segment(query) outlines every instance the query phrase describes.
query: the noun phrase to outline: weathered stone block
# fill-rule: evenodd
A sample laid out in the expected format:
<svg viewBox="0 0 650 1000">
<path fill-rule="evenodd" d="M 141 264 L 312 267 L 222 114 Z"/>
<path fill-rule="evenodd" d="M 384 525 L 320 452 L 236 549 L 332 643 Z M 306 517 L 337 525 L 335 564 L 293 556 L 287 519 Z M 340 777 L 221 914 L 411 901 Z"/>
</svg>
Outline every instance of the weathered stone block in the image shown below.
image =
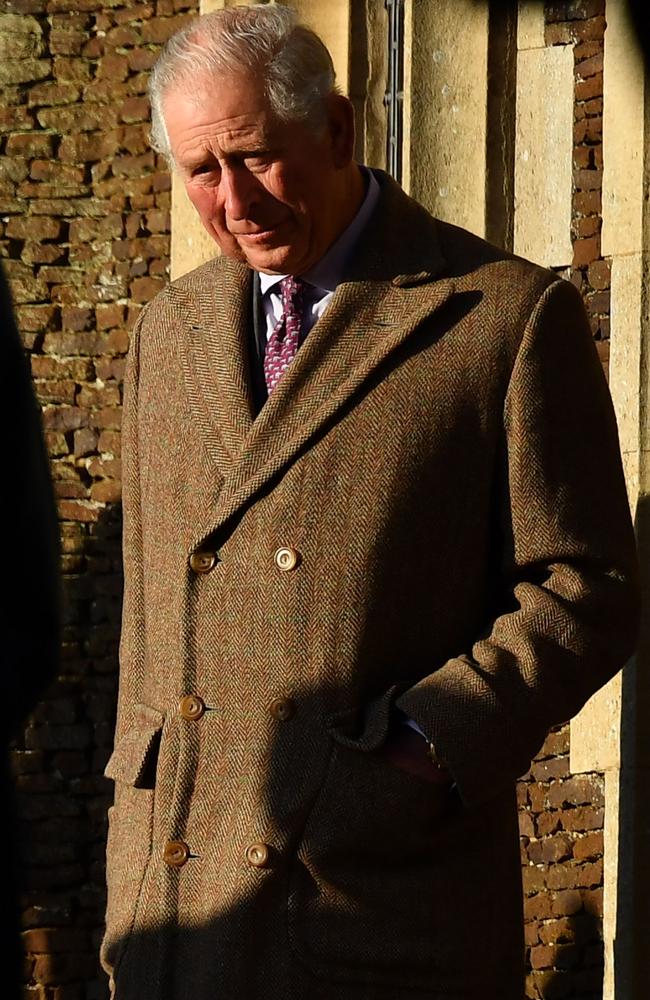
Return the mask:
<svg viewBox="0 0 650 1000">
<path fill-rule="evenodd" d="M 71 83 L 47 82 L 37 86 L 33 87 L 29 90 L 28 97 L 28 104 L 30 107 L 35 106 L 49 106 L 73 104 L 81 97 L 81 88 Z"/>
<path fill-rule="evenodd" d="M 598 235 L 585 239 L 576 240 L 573 245 L 573 267 L 579 267 L 586 266 L 600 257 L 600 236 Z M 595 191 L 586 193 L 592 195 L 598 195 L 598 201 L 600 198 L 600 193 Z M 580 196 L 577 195 L 575 201 L 577 202 Z"/>
<path fill-rule="evenodd" d="M 590 50 L 590 54 L 585 58 L 586 50 L 588 50 L 588 42 L 582 46 L 583 52 L 579 54 L 577 48 L 574 54 L 577 62 L 576 71 L 578 77 L 584 80 L 596 75 L 603 73 L 603 53 L 595 43 L 591 43 Z M 602 78 L 601 80 L 601 89 L 602 87 Z"/>
<path fill-rule="evenodd" d="M 143 48 L 137 48 L 127 54 L 128 63 L 130 70 L 138 72 L 150 70 L 158 57 L 158 54 L 155 50 Z"/>
<path fill-rule="evenodd" d="M 28 58 L 24 59 L 6 58 L 0 61 L 0 84 L 10 84 L 31 83 L 37 80 L 42 80 L 50 75 L 52 68 L 52 61 L 48 59 L 42 59 Z"/>
<path fill-rule="evenodd" d="M 9 61 L 25 60 L 26 62 L 42 55 L 44 50 L 42 26 L 37 19 L 28 15 L 27 10 L 20 13 L 0 13 L 0 64 Z"/>
<path fill-rule="evenodd" d="M 117 213 L 112 213 L 101 219 L 96 219 L 85 218 L 73 220 L 70 224 L 70 242 L 75 243 L 80 243 L 109 240 L 121 236 L 123 227 L 122 216 Z"/>
<path fill-rule="evenodd" d="M 106 429 L 119 429 L 121 425 L 122 411 L 121 407 L 117 406 L 107 407 L 91 412 L 89 416 L 89 422 L 90 426 L 101 430 Z"/>
<path fill-rule="evenodd" d="M 75 400 L 76 383 L 69 380 L 35 380 L 35 388 L 39 402 L 43 405 L 49 403 L 73 404 Z"/>
<path fill-rule="evenodd" d="M 89 474 L 97 478 L 108 478 L 118 480 L 121 478 L 121 461 L 117 459 L 94 458 L 89 462 L 88 469 Z M 104 568 L 104 572 L 110 571 L 110 565 L 108 560 L 102 560 L 108 564 Z M 99 572 L 99 564 L 97 568 Z"/>
<path fill-rule="evenodd" d="M 121 486 L 121 482 L 117 480 L 106 480 L 101 482 L 95 483 L 90 487 L 90 495 L 92 500 L 103 503 L 118 502 L 121 498 L 122 493 Z"/>
<path fill-rule="evenodd" d="M 156 294 L 164 288 L 165 282 L 160 278 L 143 277 L 133 281 L 131 287 L 131 296 L 136 302 L 145 303 L 154 298 Z"/>
<path fill-rule="evenodd" d="M 66 30 L 65 28 L 54 28 L 50 34 L 49 46 L 53 55 L 70 56 L 77 56 L 81 55 L 82 49 L 87 40 L 87 34 L 83 31 Z"/>
<path fill-rule="evenodd" d="M 51 457 L 55 457 L 69 454 L 69 449 L 65 435 L 60 432 L 45 431 L 44 436 L 48 453 Z"/>
<path fill-rule="evenodd" d="M 46 335 L 43 346 L 43 351 L 48 354 L 89 357 L 101 355 L 104 351 L 106 340 L 106 335 L 92 332 L 54 331 Z"/>
<path fill-rule="evenodd" d="M 25 107 L 0 107 L 0 134 L 14 131 L 34 128 L 34 119 L 31 111 Z"/>
<path fill-rule="evenodd" d="M 63 329 L 78 332 L 92 329 L 94 325 L 94 310 L 91 308 L 67 307 L 63 307 L 61 311 L 61 320 Z"/>
<path fill-rule="evenodd" d="M 77 401 L 80 406 L 92 408 L 103 407 L 112 407 L 119 406 L 121 400 L 118 386 L 113 383 L 102 385 L 83 385 L 80 390 Z"/>
<path fill-rule="evenodd" d="M 124 81 L 129 74 L 129 66 L 126 56 L 112 52 L 103 56 L 99 61 L 96 76 L 97 79 L 108 79 L 112 81 Z"/>
<path fill-rule="evenodd" d="M 602 186 L 602 171 L 594 169 L 576 169 L 573 173 L 574 186 L 576 190 L 586 191 L 595 190 L 600 190 Z"/>
<path fill-rule="evenodd" d="M 37 113 L 37 120 L 41 126 L 65 133 L 84 132 L 94 131 L 113 127 L 116 123 L 117 111 L 109 107 L 96 107 L 85 103 L 81 105 L 75 105 L 67 107 L 49 108 L 42 108 Z"/>
<path fill-rule="evenodd" d="M 125 306 L 114 303 L 108 304 L 99 304 L 96 308 L 96 321 L 98 330 L 105 330 L 120 326 L 124 323 L 125 313 Z"/>
<path fill-rule="evenodd" d="M 92 454 L 96 451 L 98 439 L 97 434 L 89 428 L 81 428 L 74 431 L 74 453 L 76 457 L 81 457 L 87 455 Z"/>
<path fill-rule="evenodd" d="M 107 455 L 113 455 L 117 456 L 121 454 L 121 435 L 114 431 L 103 429 L 100 434 L 98 444 L 98 449 L 100 453 Z"/>
<path fill-rule="evenodd" d="M 80 408 L 75 406 L 60 405 L 62 406 L 56 406 L 46 407 L 43 412 L 43 426 L 49 430 L 60 431 L 64 433 L 88 425 L 88 413 Z"/>
<path fill-rule="evenodd" d="M 3 265 L 9 280 L 13 298 L 15 304 L 30 303 L 35 303 L 47 299 L 47 287 L 42 279 L 33 274 L 32 268 L 22 262 L 13 260 L 6 260 Z"/>
<path fill-rule="evenodd" d="M 598 16 L 593 18 L 577 21 L 567 21 L 556 23 L 547 23 L 545 34 L 546 45 L 568 45 L 573 43 L 596 39 L 602 39 L 606 26 L 605 16 Z M 565 5 L 559 2 L 558 9 Z"/>
<path fill-rule="evenodd" d="M 0 183 L 7 182 L 14 184 L 22 182 L 29 174 L 30 165 L 28 159 L 14 157 L 9 159 L 4 157 L 0 159 Z M 12 187 L 7 190 L 13 190 Z"/>
<path fill-rule="evenodd" d="M 604 809 L 596 809 L 589 806 L 580 806 L 573 809 L 565 810 L 562 814 L 562 827 L 566 830 L 571 831 L 582 832 L 602 829 L 604 820 Z"/>
<path fill-rule="evenodd" d="M 179 14 L 171 17 L 153 19 L 143 24 L 141 31 L 143 43 L 155 43 L 162 44 L 187 23 L 191 16 L 186 14 Z"/>
<path fill-rule="evenodd" d="M 573 846 L 573 856 L 577 861 L 590 860 L 596 859 L 602 857 L 604 849 L 604 837 L 602 831 L 596 831 L 584 835 L 575 840 Z"/>
<path fill-rule="evenodd" d="M 611 262 L 607 260 L 599 260 L 591 264 L 588 269 L 588 280 L 592 288 L 601 290 L 610 287 L 611 281 Z"/>
<path fill-rule="evenodd" d="M 67 251 L 65 247 L 54 244 L 25 243 L 21 255 L 21 260 L 29 265 L 40 264 L 45 264 L 49 265 L 53 264 L 60 263 L 64 260 Z"/>
<path fill-rule="evenodd" d="M 595 808 L 603 805 L 603 795 L 601 779 L 593 775 L 576 775 L 566 780 L 554 783 L 550 786 L 547 797 L 548 802 L 551 808 L 558 808 L 566 806 L 589 804 Z"/>
<path fill-rule="evenodd" d="M 53 136 L 49 134 L 40 132 L 38 133 L 28 132 L 26 133 L 16 133 L 11 135 L 7 138 L 6 149 L 7 155 L 11 157 L 17 156 L 32 157 L 36 156 L 45 157 L 50 157 L 53 153 Z"/>
<path fill-rule="evenodd" d="M 56 750 L 67 749 L 85 749 L 90 745 L 92 731 L 88 723 L 77 723 L 79 724 L 57 726 L 53 725 L 32 727 L 28 728 L 25 735 L 25 742 L 28 749 Z M 53 815 L 64 815 L 59 812 Z"/>
<path fill-rule="evenodd" d="M 132 123 L 148 121 L 150 113 L 150 108 L 148 99 L 143 96 L 135 96 L 129 98 L 123 102 L 119 110 L 119 116 L 122 121 L 126 123 Z"/>
<path fill-rule="evenodd" d="M 578 81 L 575 86 L 575 96 L 577 101 L 591 103 L 594 99 L 598 99 L 603 94 L 603 74 L 601 72 L 582 80 Z"/>
<path fill-rule="evenodd" d="M 135 24 L 117 25 L 108 32 L 105 37 L 106 46 L 112 48 L 131 48 L 138 46 L 142 43 L 142 33 L 139 27 Z"/>
</svg>

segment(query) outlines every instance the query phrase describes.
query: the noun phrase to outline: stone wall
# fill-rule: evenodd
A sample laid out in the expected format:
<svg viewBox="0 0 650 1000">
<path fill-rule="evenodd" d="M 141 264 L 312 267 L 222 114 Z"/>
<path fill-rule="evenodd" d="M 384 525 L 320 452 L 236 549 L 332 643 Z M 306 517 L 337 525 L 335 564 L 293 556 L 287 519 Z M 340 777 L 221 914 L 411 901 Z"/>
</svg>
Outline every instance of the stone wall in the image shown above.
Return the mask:
<svg viewBox="0 0 650 1000">
<path fill-rule="evenodd" d="M 550 735 L 527 775 L 519 782 L 520 826 L 524 889 L 528 970 L 526 996 L 537 1000 L 569 997 L 596 1000 L 603 995 L 603 947 L 602 943 L 604 782 L 602 774 L 571 775 L 569 761 L 570 735 L 568 725 Z M 572 224 L 573 264 L 560 273 L 579 288 L 585 301 L 599 355 L 607 372 L 609 355 L 610 262 L 601 256 L 600 234 L 601 228 L 603 74 L 605 0 L 565 0 L 545 4 L 546 45 L 573 45 L 575 74 Z M 540 102 L 552 99 L 552 95 L 540 95 Z"/>
<path fill-rule="evenodd" d="M 105 900 L 103 862 L 110 783 L 101 776 L 112 744 L 117 680 L 117 649 L 121 588 L 120 523 L 119 519 L 121 382 L 130 329 L 140 309 L 165 283 L 169 265 L 170 177 L 148 146 L 147 73 L 163 43 L 198 5 L 192 0 L 159 0 L 149 3 L 118 0 L 11 0 L 0 5 L 0 250 L 9 277 L 43 415 L 60 511 L 66 603 L 62 672 L 30 721 L 13 755 L 19 795 L 25 888 L 22 911 L 26 953 L 25 996 L 41 1000 L 75 1000 L 106 995 L 106 980 L 96 961 Z"/>
</svg>

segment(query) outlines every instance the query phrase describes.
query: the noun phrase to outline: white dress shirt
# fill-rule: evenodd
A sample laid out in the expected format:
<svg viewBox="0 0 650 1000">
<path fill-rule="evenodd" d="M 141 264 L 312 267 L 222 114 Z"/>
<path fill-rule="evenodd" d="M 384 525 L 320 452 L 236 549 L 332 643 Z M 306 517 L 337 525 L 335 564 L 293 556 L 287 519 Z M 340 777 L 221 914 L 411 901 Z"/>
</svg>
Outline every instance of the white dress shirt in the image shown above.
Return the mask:
<svg viewBox="0 0 650 1000">
<path fill-rule="evenodd" d="M 344 277 L 344 269 L 350 255 L 369 219 L 378 201 L 380 191 L 378 182 L 370 171 L 362 167 L 366 184 L 366 195 L 355 217 L 326 253 L 311 269 L 299 277 L 308 284 L 303 297 L 304 308 L 301 329 L 301 343 L 315 323 L 323 314 L 330 302 L 337 286 Z M 283 313 L 279 283 L 286 275 L 273 275 L 260 272 L 260 288 L 265 319 L 267 340 Z"/>
</svg>

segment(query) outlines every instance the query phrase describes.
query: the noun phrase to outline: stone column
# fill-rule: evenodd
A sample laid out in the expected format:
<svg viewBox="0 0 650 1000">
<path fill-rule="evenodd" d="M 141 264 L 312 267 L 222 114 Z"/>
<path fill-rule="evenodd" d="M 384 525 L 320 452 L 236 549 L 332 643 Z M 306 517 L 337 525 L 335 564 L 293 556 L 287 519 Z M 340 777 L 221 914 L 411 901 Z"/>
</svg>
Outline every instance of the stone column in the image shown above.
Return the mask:
<svg viewBox="0 0 650 1000">
<path fill-rule="evenodd" d="M 426 0 L 408 0 L 406 7 L 404 158 L 404 188 L 437 217 L 464 227 L 481 236 L 486 233 L 486 166 L 488 23 L 487 5 L 467 0 L 433 4 Z"/>
<path fill-rule="evenodd" d="M 544 9 L 541 3 L 521 2 L 519 6 L 518 32 L 515 156 L 514 252 L 547 267 L 564 267 L 571 264 L 573 253 L 571 238 L 574 62 L 572 45 L 546 46 L 544 35 Z"/>
<path fill-rule="evenodd" d="M 603 130 L 603 206 L 602 255 L 611 259 L 611 329 L 610 386 L 616 411 L 631 510 L 636 522 L 640 549 L 644 589 L 647 595 L 650 557 L 648 552 L 650 471 L 648 457 L 650 444 L 649 369 L 650 338 L 648 252 L 650 248 L 648 220 L 648 169 L 650 165 L 650 130 L 642 60 L 622 0 L 609 0 L 606 13 Z M 641 1000 L 650 977 L 647 942 L 650 937 L 650 919 L 647 902 L 650 885 L 650 795 L 650 684 L 646 678 L 650 661 L 646 598 L 645 620 L 637 657 L 590 701 L 571 726 L 571 764 L 574 771 L 604 770 L 606 779 L 605 816 L 605 879 L 604 912 L 605 977 L 603 1000 Z"/>
</svg>

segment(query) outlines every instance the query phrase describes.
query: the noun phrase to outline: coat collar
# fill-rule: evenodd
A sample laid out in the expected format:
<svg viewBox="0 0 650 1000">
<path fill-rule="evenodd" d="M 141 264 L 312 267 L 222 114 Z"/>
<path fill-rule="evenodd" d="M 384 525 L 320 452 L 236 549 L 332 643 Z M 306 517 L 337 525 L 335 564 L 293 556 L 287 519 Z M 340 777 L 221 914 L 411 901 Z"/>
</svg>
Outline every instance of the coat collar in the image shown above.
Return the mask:
<svg viewBox="0 0 650 1000">
<path fill-rule="evenodd" d="M 193 548 L 242 510 L 258 492 L 304 451 L 317 433 L 335 420 L 337 412 L 361 390 L 371 375 L 453 294 L 453 280 L 441 278 L 445 264 L 440 248 L 435 221 L 386 175 L 376 171 L 382 190 L 378 207 L 359 242 L 345 280 L 338 287 L 324 316 L 315 324 L 290 367 L 255 420 L 250 386 L 248 353 L 252 274 L 245 264 L 221 257 L 204 266 L 192 282 L 182 282 L 168 290 L 182 310 L 185 328 L 181 337 L 186 385 L 192 411 L 204 435 L 209 452 L 225 479 L 210 526 L 202 525 L 194 540 Z"/>
</svg>

